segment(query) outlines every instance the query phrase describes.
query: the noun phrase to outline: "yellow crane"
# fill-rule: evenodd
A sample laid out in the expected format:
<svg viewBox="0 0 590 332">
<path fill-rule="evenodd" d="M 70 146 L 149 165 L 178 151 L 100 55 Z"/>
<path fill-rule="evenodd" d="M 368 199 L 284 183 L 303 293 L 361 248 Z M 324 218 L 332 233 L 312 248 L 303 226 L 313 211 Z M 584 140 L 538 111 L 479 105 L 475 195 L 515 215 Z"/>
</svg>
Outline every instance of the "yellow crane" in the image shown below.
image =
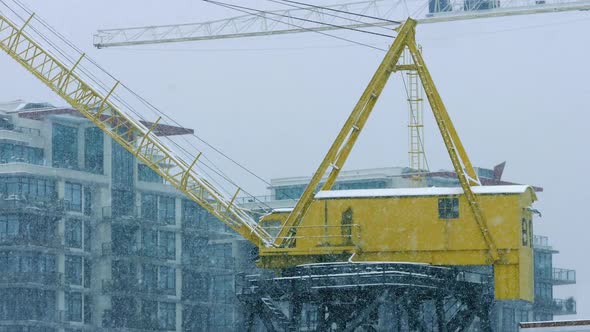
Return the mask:
<svg viewBox="0 0 590 332">
<path fill-rule="evenodd" d="M 419 51 L 415 39 L 416 20 L 408 19 L 396 29 L 397 35 L 383 60 L 294 209 L 288 212 L 274 212 L 257 221 L 236 203 L 240 188 L 229 198 L 196 171 L 197 158 L 189 163 L 178 157 L 153 134 L 159 120 L 148 128 L 125 113 L 109 100 L 118 83 L 104 95 L 84 80 L 77 70 L 84 54 L 71 66 L 66 65 L 25 32 L 32 16 L 19 27 L 0 13 L 0 48 L 113 139 L 175 187 L 260 249 L 260 266 L 277 270 L 304 263 L 351 260 L 358 261 L 416 262 L 443 265 L 494 265 L 496 299 L 532 299 L 532 221 L 530 205 L 536 199 L 532 187 L 524 186 L 485 187 L 481 185 Z M 462 188 L 392 190 L 330 191 L 392 72 L 414 70 L 418 73 L 454 168 Z M 413 64 L 398 64 L 404 49 L 411 54 Z M 314 190 L 328 171 L 328 178 L 319 194 L 314 195 Z"/>
</svg>

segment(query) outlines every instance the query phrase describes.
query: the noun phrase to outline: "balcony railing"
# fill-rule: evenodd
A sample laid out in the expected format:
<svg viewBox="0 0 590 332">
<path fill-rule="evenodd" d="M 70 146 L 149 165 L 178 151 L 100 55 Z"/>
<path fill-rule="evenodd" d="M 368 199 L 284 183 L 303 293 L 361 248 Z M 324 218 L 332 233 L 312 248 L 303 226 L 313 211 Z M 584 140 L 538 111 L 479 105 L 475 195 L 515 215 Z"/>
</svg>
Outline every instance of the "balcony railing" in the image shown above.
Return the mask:
<svg viewBox="0 0 590 332">
<path fill-rule="evenodd" d="M 5 196 L 0 198 L 0 210 L 19 210 L 32 213 L 59 215 L 63 214 L 65 208 L 63 200 L 53 199 L 37 199 L 33 197 L 27 198 L 23 195 L 18 195 L 17 194 Z"/>
<path fill-rule="evenodd" d="M 557 268 L 553 268 L 552 275 L 552 280 L 554 285 L 558 285 L 575 284 L 576 282 L 576 270 Z"/>
<path fill-rule="evenodd" d="M 105 220 L 110 220 L 114 223 L 128 223 L 148 225 L 174 225 L 175 223 L 174 218 L 167 218 L 156 215 L 152 216 L 147 216 L 142 213 L 141 206 L 133 206 L 127 209 L 120 209 L 120 211 L 114 211 L 112 206 L 107 206 L 102 208 L 102 218 Z"/>
<path fill-rule="evenodd" d="M 163 245 L 150 248 L 135 246 L 126 247 L 122 246 L 117 246 L 110 242 L 106 242 L 102 244 L 102 256 L 124 256 L 129 257 L 134 256 L 161 259 L 172 260 L 176 260 L 176 252 L 172 253 L 167 253 L 167 247 Z"/>
<path fill-rule="evenodd" d="M 39 130 L 41 129 L 27 127 L 19 126 L 15 126 L 11 124 L 4 124 L 0 129 L 1 130 L 7 130 L 22 133 L 31 136 L 40 136 L 41 131 Z"/>
<path fill-rule="evenodd" d="M 549 240 L 547 236 L 534 235 L 533 240 L 533 247 L 537 249 L 552 250 L 552 248 L 549 244 Z"/>
<path fill-rule="evenodd" d="M 102 208 L 102 219 L 111 219 L 114 221 L 123 221 L 121 222 L 130 221 L 139 221 L 141 218 L 141 208 L 138 206 L 131 206 L 126 209 L 120 209 L 120 211 L 113 211 L 112 206 L 106 206 Z"/>
<path fill-rule="evenodd" d="M 552 306 L 552 311 L 554 315 L 572 315 L 577 313 L 576 306 L 576 302 L 574 298 L 570 297 L 571 298 L 563 299 L 553 299 Z"/>
<path fill-rule="evenodd" d="M 190 266 L 195 268 L 212 269 L 222 269 L 229 270 L 234 269 L 235 265 L 235 261 L 234 257 L 225 256 L 221 257 L 209 256 L 197 256 L 193 257 L 187 256 L 182 256 L 182 263 Z"/>
<path fill-rule="evenodd" d="M 55 248 L 60 248 L 64 247 L 63 241 L 63 237 L 55 235 L 51 237 L 38 239 L 27 237 L 23 235 L 19 235 L 11 236 L 5 235 L 2 237 L 0 237 L 0 246 L 18 246 L 22 245 L 27 246 L 37 246 Z"/>
<path fill-rule="evenodd" d="M 156 285 L 148 285 L 144 283 L 140 280 L 133 278 L 125 278 L 116 280 L 108 279 L 102 279 L 102 290 L 106 293 L 115 292 L 136 293 L 140 292 L 155 295 L 176 295 L 176 289 L 161 288 Z"/>
<path fill-rule="evenodd" d="M 23 283 L 32 283 L 53 286 L 63 285 L 64 281 L 64 276 L 62 273 L 54 272 L 6 272 L 4 273 L 0 273 L 0 284 Z"/>
</svg>

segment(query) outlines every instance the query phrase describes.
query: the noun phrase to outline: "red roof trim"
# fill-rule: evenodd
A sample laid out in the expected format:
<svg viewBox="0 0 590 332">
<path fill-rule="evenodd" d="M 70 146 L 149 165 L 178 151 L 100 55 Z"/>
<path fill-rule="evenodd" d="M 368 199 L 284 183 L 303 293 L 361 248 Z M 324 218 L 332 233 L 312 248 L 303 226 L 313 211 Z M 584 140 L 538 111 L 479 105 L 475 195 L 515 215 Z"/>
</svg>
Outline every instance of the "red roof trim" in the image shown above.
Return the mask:
<svg viewBox="0 0 590 332">
<path fill-rule="evenodd" d="M 36 111 L 22 111 L 18 113 L 19 117 L 24 118 L 35 120 L 42 120 L 45 116 L 52 115 L 70 115 L 82 118 L 85 118 L 81 113 L 74 109 L 68 108 L 63 108 L 61 109 L 38 110 Z M 158 136 L 171 136 L 178 135 L 193 134 L 194 130 L 192 129 L 162 124 L 158 124 L 153 132 Z M 138 121 L 148 128 L 152 126 L 154 122 L 142 121 Z M 101 119 L 106 119 L 106 116 L 101 116 Z"/>
</svg>

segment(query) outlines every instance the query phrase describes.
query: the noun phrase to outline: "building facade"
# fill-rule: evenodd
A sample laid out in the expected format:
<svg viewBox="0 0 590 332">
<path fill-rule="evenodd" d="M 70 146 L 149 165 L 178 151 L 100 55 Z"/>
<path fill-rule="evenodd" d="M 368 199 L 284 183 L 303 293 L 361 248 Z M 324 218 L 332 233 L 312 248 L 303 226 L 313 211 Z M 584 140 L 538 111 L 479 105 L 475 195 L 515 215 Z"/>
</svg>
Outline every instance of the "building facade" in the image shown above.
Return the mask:
<svg viewBox="0 0 590 332">
<path fill-rule="evenodd" d="M 242 251 L 242 243 L 224 225 L 163 181 L 160 177 L 72 109 L 54 107 L 44 103 L 16 102 L 0 104 L 0 294 L 0 331 L 23 332 L 124 331 L 233 331 L 237 313 L 233 279 L 236 272 L 236 259 Z M 184 128 L 166 127 L 166 135 L 186 134 L 192 132 Z"/>
<path fill-rule="evenodd" d="M 0 104 L 0 290 L 0 332 L 149 331 L 224 331 L 239 330 L 243 319 L 234 288 L 235 274 L 253 272 L 254 248 L 209 214 L 166 183 L 156 174 L 70 108 L 57 108 L 44 103 L 17 102 Z M 575 299 L 554 299 L 553 286 L 575 283 L 575 271 L 553 268 L 552 255 L 558 253 L 549 245 L 547 237 L 535 236 L 535 302 L 531 304 L 504 302 L 495 304 L 493 319 L 499 331 L 515 331 L 517 321 L 551 320 L 555 315 L 576 313 Z M 335 185 L 335 190 L 431 186 L 458 186 L 453 172 L 428 173 L 417 183 L 413 170 L 406 168 L 382 168 L 366 170 L 343 171 Z M 272 179 L 271 196 L 259 197 L 262 203 L 275 208 L 292 207 L 304 190 L 309 177 Z M 476 169 L 484 184 L 508 184 L 501 180 L 503 164 L 493 169 Z M 303 311 L 302 321 L 310 328 L 317 314 L 311 307 Z M 162 135 L 188 134 L 191 130 L 170 127 L 160 131 Z M 257 208 L 249 198 L 238 202 L 250 208 Z"/>
</svg>

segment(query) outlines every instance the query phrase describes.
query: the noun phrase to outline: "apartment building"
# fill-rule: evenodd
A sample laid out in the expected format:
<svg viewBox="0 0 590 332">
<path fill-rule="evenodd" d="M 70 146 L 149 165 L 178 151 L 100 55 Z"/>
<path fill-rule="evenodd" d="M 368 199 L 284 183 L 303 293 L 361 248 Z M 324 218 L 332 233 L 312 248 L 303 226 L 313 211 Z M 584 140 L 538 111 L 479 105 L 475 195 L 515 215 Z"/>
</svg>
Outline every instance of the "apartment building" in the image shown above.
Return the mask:
<svg viewBox="0 0 590 332">
<path fill-rule="evenodd" d="M 0 105 L 0 295 L 0 331 L 20 332 L 97 331 L 225 331 L 234 329 L 236 306 L 234 291 L 235 259 L 242 244 L 228 228 L 194 203 L 186 199 L 160 177 L 72 109 L 54 107 L 48 104 L 17 101 Z M 193 133 L 190 129 L 166 126 L 155 131 L 160 135 L 181 135 Z"/>
</svg>

